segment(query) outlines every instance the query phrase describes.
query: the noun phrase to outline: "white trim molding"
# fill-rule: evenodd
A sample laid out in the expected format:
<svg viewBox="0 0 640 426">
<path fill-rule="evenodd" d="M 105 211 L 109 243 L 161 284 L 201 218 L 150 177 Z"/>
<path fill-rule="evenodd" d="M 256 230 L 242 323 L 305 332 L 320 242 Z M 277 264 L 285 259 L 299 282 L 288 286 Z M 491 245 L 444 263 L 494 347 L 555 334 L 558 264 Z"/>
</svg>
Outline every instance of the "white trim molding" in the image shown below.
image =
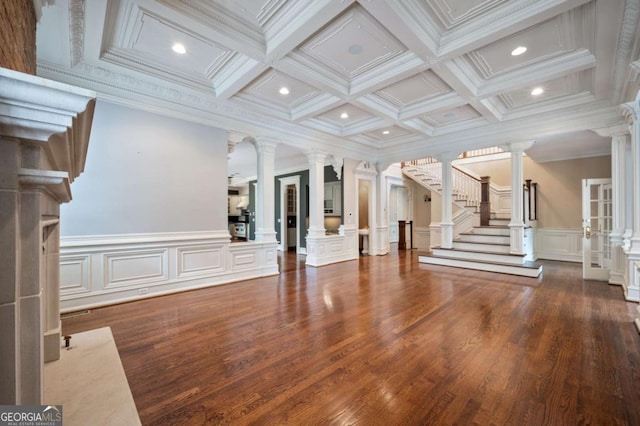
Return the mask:
<svg viewBox="0 0 640 426">
<path fill-rule="evenodd" d="M 429 227 L 414 227 L 414 236 L 415 240 L 414 244 L 414 248 L 421 250 L 430 250 L 430 239 L 431 233 Z"/>
<path fill-rule="evenodd" d="M 535 257 L 541 259 L 556 260 L 574 262 L 582 262 L 582 229 L 540 228 L 536 228 L 534 248 L 535 248 Z"/>
<path fill-rule="evenodd" d="M 307 254 L 306 265 L 316 267 L 344 261 L 354 260 L 358 258 L 358 235 L 354 225 L 341 225 L 339 231 L 339 235 L 307 236 Z"/>
<path fill-rule="evenodd" d="M 62 313 L 112 304 L 248 279 L 278 274 L 277 253 L 277 243 L 245 242 L 231 244 L 228 230 L 223 231 L 87 236 L 61 238 L 60 270 L 61 282 L 60 296 Z"/>
</svg>

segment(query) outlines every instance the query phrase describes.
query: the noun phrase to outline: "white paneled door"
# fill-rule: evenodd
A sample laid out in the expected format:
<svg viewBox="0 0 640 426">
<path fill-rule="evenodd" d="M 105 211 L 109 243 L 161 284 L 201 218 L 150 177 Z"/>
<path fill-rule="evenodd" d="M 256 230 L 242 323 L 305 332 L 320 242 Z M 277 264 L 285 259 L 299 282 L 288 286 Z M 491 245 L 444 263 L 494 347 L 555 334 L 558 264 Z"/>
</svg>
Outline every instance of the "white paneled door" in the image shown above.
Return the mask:
<svg viewBox="0 0 640 426">
<path fill-rule="evenodd" d="M 611 264 L 611 249 L 609 236 L 612 228 L 612 188 L 611 179 L 583 179 L 583 193 L 582 197 L 583 221 L 583 278 L 608 281 Z"/>
</svg>

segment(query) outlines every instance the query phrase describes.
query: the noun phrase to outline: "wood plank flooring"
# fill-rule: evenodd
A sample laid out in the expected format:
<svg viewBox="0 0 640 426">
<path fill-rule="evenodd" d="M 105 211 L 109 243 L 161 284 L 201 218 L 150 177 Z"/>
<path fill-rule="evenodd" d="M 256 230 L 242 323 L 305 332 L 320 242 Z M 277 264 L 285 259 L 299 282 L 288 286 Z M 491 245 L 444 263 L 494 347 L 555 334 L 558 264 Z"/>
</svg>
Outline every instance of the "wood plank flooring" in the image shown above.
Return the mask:
<svg viewBox="0 0 640 426">
<path fill-rule="evenodd" d="M 633 324 L 635 304 L 624 301 L 621 288 L 594 281 L 582 281 L 579 263 L 544 262 L 544 278 L 536 279 L 418 264 L 415 252 L 403 251 L 380 257 L 363 257 L 358 260 L 319 268 L 304 268 L 303 258 L 287 253 L 281 259 L 281 275 L 93 310 L 91 314 L 63 320 L 63 333 L 68 334 L 105 326 L 111 326 L 143 425 L 198 425 L 202 424 L 313 425 L 327 424 L 396 425 L 536 425 L 547 424 L 640 425 L 640 338 Z"/>
</svg>

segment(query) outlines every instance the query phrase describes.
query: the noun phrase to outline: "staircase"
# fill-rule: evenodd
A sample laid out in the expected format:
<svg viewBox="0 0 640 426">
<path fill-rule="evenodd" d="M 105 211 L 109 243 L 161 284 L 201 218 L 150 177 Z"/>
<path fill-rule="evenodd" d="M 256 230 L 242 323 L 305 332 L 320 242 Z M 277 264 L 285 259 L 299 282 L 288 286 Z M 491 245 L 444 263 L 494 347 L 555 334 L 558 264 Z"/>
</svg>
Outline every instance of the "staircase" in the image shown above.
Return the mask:
<svg viewBox="0 0 640 426">
<path fill-rule="evenodd" d="M 453 203 L 474 215 L 473 225 L 469 226 L 470 221 L 462 222 L 458 219 L 464 215 L 454 215 L 454 236 L 453 245 L 450 249 L 432 245 L 430 254 L 419 255 L 419 262 L 437 265 L 449 266 L 529 277 L 538 277 L 542 272 L 542 265 L 529 260 L 532 254 L 510 254 L 510 230 L 508 226 L 511 218 L 497 217 L 496 212 L 492 212 L 488 226 L 480 226 L 481 187 L 478 179 L 455 167 L 452 169 Z M 441 194 L 441 168 L 439 163 L 412 164 L 406 163 L 402 173 L 431 191 Z M 525 242 L 531 240 L 532 229 L 528 228 L 525 232 Z"/>
</svg>

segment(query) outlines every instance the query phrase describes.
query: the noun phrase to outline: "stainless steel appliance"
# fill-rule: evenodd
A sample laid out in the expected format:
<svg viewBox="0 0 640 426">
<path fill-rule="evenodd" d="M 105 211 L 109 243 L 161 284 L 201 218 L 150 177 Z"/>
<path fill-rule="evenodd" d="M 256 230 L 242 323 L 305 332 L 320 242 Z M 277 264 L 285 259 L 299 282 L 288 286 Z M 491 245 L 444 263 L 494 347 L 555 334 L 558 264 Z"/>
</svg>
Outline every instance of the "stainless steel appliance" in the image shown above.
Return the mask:
<svg viewBox="0 0 640 426">
<path fill-rule="evenodd" d="M 232 236 L 236 238 L 245 239 L 247 239 L 248 235 L 248 228 L 246 223 L 234 223 L 233 226 L 233 232 Z"/>
</svg>

